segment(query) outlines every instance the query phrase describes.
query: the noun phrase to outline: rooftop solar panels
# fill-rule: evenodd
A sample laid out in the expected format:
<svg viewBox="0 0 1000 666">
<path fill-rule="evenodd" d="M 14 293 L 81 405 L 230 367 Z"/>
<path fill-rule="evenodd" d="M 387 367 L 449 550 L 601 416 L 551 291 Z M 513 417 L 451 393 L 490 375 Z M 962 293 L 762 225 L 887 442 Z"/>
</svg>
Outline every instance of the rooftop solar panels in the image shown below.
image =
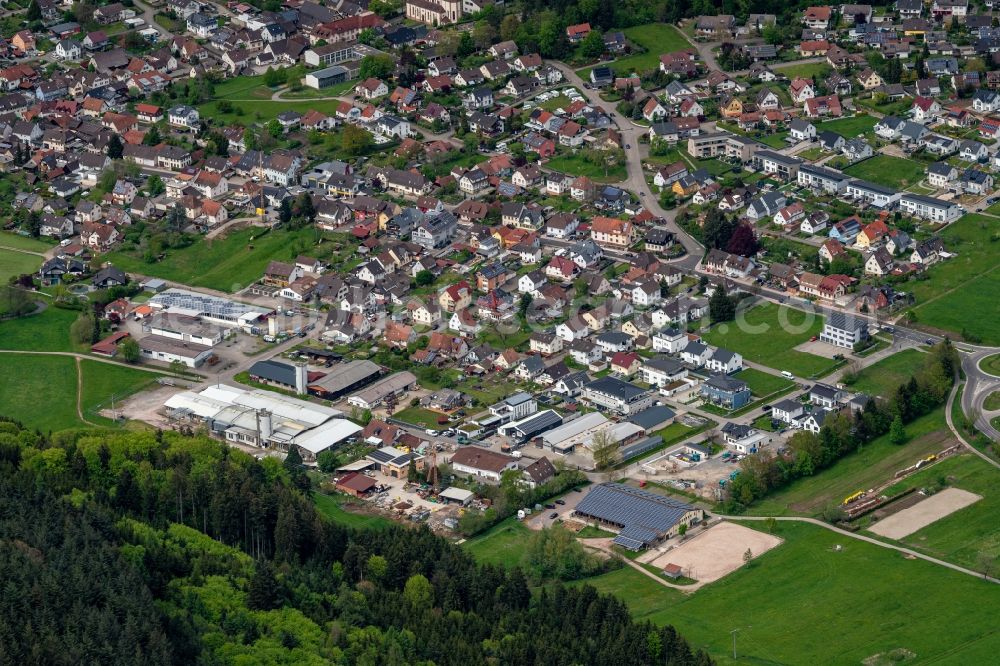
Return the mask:
<svg viewBox="0 0 1000 666">
<path fill-rule="evenodd" d="M 577 506 L 576 513 L 619 526 L 621 530 L 619 537 L 629 540 L 641 541 L 643 545 L 648 545 L 660 538 L 679 522 L 688 513 L 696 509 L 692 506 L 683 502 L 618 483 L 605 483 L 594 487 Z"/>
</svg>

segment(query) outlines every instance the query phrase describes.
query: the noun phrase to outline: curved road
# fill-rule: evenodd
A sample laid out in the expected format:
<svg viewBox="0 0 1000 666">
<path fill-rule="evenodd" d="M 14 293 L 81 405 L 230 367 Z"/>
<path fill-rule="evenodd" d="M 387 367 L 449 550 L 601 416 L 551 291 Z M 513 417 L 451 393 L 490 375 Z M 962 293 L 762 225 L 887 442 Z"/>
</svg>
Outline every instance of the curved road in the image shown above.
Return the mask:
<svg viewBox="0 0 1000 666">
<path fill-rule="evenodd" d="M 984 358 L 997 354 L 1000 350 L 988 348 L 979 348 L 963 357 L 962 366 L 966 376 L 966 387 L 963 393 L 961 406 L 964 413 L 970 417 L 975 416 L 975 427 L 996 442 L 1000 442 L 1000 432 L 992 424 L 989 415 L 984 409 L 984 403 L 987 397 L 996 391 L 1000 391 L 1000 377 L 992 375 L 980 369 L 979 364 Z"/>
</svg>

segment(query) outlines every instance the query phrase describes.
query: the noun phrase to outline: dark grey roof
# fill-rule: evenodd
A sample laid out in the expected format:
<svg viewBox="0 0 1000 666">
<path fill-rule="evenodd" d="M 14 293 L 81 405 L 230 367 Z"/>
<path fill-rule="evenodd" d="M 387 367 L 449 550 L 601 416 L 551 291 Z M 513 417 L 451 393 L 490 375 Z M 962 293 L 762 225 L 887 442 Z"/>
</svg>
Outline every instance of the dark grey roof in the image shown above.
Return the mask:
<svg viewBox="0 0 1000 666">
<path fill-rule="evenodd" d="M 535 436 L 562 424 L 563 420 L 561 415 L 552 410 L 545 410 L 529 417 L 518 424 L 517 429 L 524 437 L 529 438 Z"/>
<path fill-rule="evenodd" d="M 815 395 L 832 400 L 836 398 L 838 391 L 835 387 L 820 383 L 816 383 L 810 390 L 810 395 Z"/>
<path fill-rule="evenodd" d="M 286 363 L 271 359 L 259 361 L 253 364 L 249 370 L 249 374 L 253 377 L 259 377 L 274 382 L 290 386 L 296 385 L 295 371 L 295 367 Z"/>
<path fill-rule="evenodd" d="M 622 545 L 634 547 L 651 544 L 668 532 L 689 512 L 694 510 L 693 506 L 676 500 L 618 483 L 604 483 L 594 487 L 577 506 L 576 513 L 601 520 L 621 527 L 619 538 L 629 542 Z"/>
<path fill-rule="evenodd" d="M 665 405 L 654 405 L 631 416 L 627 421 L 647 430 L 655 427 L 674 417 L 676 413 Z"/>
<path fill-rule="evenodd" d="M 641 395 L 647 391 L 631 383 L 609 376 L 605 376 L 587 384 L 586 389 L 612 396 L 621 400 L 629 401 Z"/>
<path fill-rule="evenodd" d="M 731 392 L 739 392 L 748 389 L 746 382 L 725 375 L 717 374 L 710 377 L 706 380 L 705 384 L 724 391 Z"/>
</svg>

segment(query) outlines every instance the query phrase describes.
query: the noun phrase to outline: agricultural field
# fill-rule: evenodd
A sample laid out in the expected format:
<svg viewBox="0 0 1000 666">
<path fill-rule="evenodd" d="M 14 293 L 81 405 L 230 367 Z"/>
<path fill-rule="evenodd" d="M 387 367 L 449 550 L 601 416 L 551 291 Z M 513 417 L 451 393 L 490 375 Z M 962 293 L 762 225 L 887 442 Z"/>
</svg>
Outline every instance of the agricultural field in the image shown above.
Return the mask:
<svg viewBox="0 0 1000 666">
<path fill-rule="evenodd" d="M 838 363 L 834 360 L 799 351 L 793 351 L 794 347 L 809 340 L 811 336 L 818 336 L 822 329 L 823 317 L 783 306 L 767 303 L 753 308 L 738 316 L 736 322 L 713 327 L 702 336 L 707 343 L 740 353 L 744 359 L 782 371 L 788 371 L 800 377 L 819 377 L 831 371 Z M 781 321 L 787 322 L 788 326 L 782 326 Z"/>
<path fill-rule="evenodd" d="M 78 311 L 58 308 L 49 305 L 45 310 L 38 314 L 7 321 L 0 322 L 0 349 L 38 351 L 82 351 L 86 348 L 75 344 L 70 337 L 70 327 L 79 315 Z M 0 356 L 1 366 L 6 356 Z"/>
<path fill-rule="evenodd" d="M 995 244 L 991 241 L 1000 235 L 1000 219 L 979 215 L 969 214 L 950 225 L 939 234 L 948 252 L 958 255 L 929 267 L 926 272 L 927 279 L 906 284 L 917 300 L 913 310 L 917 317 L 916 323 L 940 330 L 960 333 L 964 330 L 987 345 L 1000 345 L 1000 314 L 994 294 L 1000 289 L 1000 276 Z"/>
<path fill-rule="evenodd" d="M 627 176 L 627 170 L 625 164 L 620 164 L 607 168 L 603 165 L 594 164 L 586 160 L 581 153 L 557 155 L 549 159 L 545 166 L 549 169 L 573 176 L 587 176 L 596 182 L 615 183 L 624 180 Z"/>
<path fill-rule="evenodd" d="M 829 467 L 812 476 L 799 479 L 753 505 L 750 510 L 754 515 L 794 515 L 819 516 L 827 509 L 838 505 L 850 494 L 880 485 L 890 479 L 895 472 L 914 464 L 920 459 L 951 446 L 955 441 L 945 422 L 944 408 L 940 407 L 905 426 L 909 441 L 901 446 L 890 443 L 888 435 L 877 438 L 857 452 L 848 455 Z"/>
<path fill-rule="evenodd" d="M 53 244 L 41 239 L 37 239 L 13 233 L 5 232 L 0 232 L 0 247 L 17 249 L 31 251 L 29 252 L 43 253 L 52 248 Z"/>
<path fill-rule="evenodd" d="M 0 354 L 0 370 L 5 377 L 18 377 L 18 382 L 0 382 L 0 414 L 17 419 L 27 426 L 47 431 L 86 426 L 77 413 L 77 372 L 75 359 L 71 357 L 24 354 Z M 155 380 L 156 375 L 127 367 L 83 359 L 81 363 L 82 379 L 81 411 L 85 420 L 98 425 L 110 425 L 111 421 L 97 415 L 98 410 L 108 407 L 112 396 L 118 401 L 142 389 Z M 39 396 L 44 396 L 44 408 L 39 405 Z"/>
<path fill-rule="evenodd" d="M 1000 512 L 1000 494 L 996 489 L 996 470 L 983 460 L 970 454 L 962 454 L 944 460 L 919 472 L 887 490 L 888 494 L 895 494 L 909 488 L 940 487 L 943 479 L 948 486 L 981 495 L 982 499 L 903 538 L 900 542 L 930 555 L 977 570 L 984 554 L 996 561 L 1000 556 L 1000 523 L 996 520 Z"/>
<path fill-rule="evenodd" d="M 793 382 L 781 376 L 768 373 L 752 368 L 746 368 L 732 375 L 735 378 L 745 381 L 749 387 L 753 395 L 759 398 L 768 396 L 775 393 L 785 390 L 793 386 Z"/>
<path fill-rule="evenodd" d="M 1000 646 L 1000 637 L 989 614 L 969 614 L 968 607 L 1000 603 L 999 587 L 921 560 L 908 560 L 896 552 L 847 538 L 812 525 L 779 523 L 775 533 L 786 542 L 761 556 L 750 567 L 740 569 L 690 595 L 653 584 L 648 577 L 629 567 L 583 581 L 602 592 L 619 595 L 628 605 L 637 619 L 673 625 L 696 647 L 705 648 L 720 664 L 733 663 L 731 630 L 737 629 L 738 663 L 858 663 L 881 654 L 882 659 L 864 663 L 886 664 L 901 660 L 888 653 L 905 649 L 924 662 L 942 659 L 954 664 L 991 662 Z M 814 595 L 818 585 L 823 588 L 821 603 Z"/>
<path fill-rule="evenodd" d="M 660 23 L 653 23 L 626 28 L 622 31 L 630 41 L 646 49 L 644 53 L 626 56 L 607 64 L 620 76 L 630 72 L 638 72 L 654 69 L 659 66 L 659 55 L 688 48 L 691 46 L 682 33 L 672 25 Z M 593 67 L 588 67 L 577 72 L 581 77 L 587 80 Z"/>
<path fill-rule="evenodd" d="M 888 399 L 897 387 L 909 380 L 913 373 L 921 368 L 926 358 L 926 354 L 915 349 L 907 349 L 879 361 L 863 370 L 857 380 L 849 386 L 853 390 Z"/>
<path fill-rule="evenodd" d="M 488 530 L 464 542 L 461 546 L 479 562 L 486 564 L 504 565 L 510 567 L 516 566 L 521 562 L 524 552 L 526 538 L 530 532 L 528 528 L 514 516 L 499 523 Z"/>
<path fill-rule="evenodd" d="M 17 377 L 18 381 L 0 381 L 0 414 L 20 421 L 27 427 L 53 431 L 82 425 L 77 417 L 76 402 L 77 373 L 73 358 L 60 356 L 0 354 L 0 370 L 5 378 Z M 40 409 L 39 396 L 44 396 L 45 407 Z M 6 325 L 0 323 L 0 331 Z"/>
<path fill-rule="evenodd" d="M 394 524 L 390 519 L 378 515 L 346 510 L 344 506 L 354 506 L 353 500 L 345 495 L 328 495 L 314 491 L 311 496 L 318 511 L 333 521 L 349 527 L 361 529 L 375 528 L 379 529 L 388 527 Z"/>
<path fill-rule="evenodd" d="M 900 189 L 919 183 L 924 177 L 924 166 L 922 162 L 885 155 L 877 155 L 871 158 L 854 164 L 844 169 L 844 173 L 851 176 L 889 187 Z M 850 132 L 844 136 L 853 136 Z"/>
<path fill-rule="evenodd" d="M 164 260 L 147 264 L 137 252 L 122 250 L 103 255 L 102 260 L 111 262 L 127 272 L 162 278 L 167 280 L 229 292 L 235 292 L 258 280 L 271 260 L 289 260 L 302 253 L 312 254 L 316 252 L 316 239 L 323 237 L 312 229 L 264 232 L 260 229 L 251 227 L 229 232 L 225 236 L 209 240 L 201 238 L 187 248 L 167 249 Z"/>
<path fill-rule="evenodd" d="M 36 272 L 43 262 L 43 258 L 37 255 L 19 251 L 6 249 L 0 246 L 0 283 L 6 285 L 11 278 L 16 277 L 22 274 L 32 274 Z"/>
</svg>

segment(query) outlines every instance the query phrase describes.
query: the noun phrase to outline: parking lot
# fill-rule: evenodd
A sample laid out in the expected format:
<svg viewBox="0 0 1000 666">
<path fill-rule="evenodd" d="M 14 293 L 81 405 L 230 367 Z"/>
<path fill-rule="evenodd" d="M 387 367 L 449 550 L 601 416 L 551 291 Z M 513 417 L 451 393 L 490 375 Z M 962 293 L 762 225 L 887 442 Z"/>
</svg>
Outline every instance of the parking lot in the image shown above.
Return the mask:
<svg viewBox="0 0 1000 666">
<path fill-rule="evenodd" d="M 551 508 L 547 506 L 527 519 L 524 523 L 531 529 L 538 530 L 552 526 L 556 522 L 570 518 L 577 505 L 586 494 L 586 490 L 577 491 L 571 490 L 560 498 L 548 503 Z"/>
</svg>

